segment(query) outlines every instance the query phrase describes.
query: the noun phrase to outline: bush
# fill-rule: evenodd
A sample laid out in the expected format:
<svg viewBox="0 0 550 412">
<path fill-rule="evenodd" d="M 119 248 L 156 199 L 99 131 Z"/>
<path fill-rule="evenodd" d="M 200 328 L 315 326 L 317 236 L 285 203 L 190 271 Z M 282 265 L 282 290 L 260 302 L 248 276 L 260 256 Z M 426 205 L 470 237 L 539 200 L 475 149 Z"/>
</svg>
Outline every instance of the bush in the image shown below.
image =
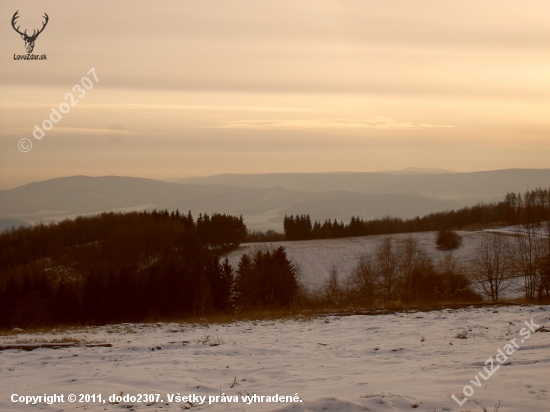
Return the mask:
<svg viewBox="0 0 550 412">
<path fill-rule="evenodd" d="M 454 231 L 448 230 L 440 230 L 437 235 L 436 242 L 437 249 L 442 250 L 448 251 L 449 250 L 453 250 L 459 248 L 462 244 L 463 238 Z"/>
</svg>

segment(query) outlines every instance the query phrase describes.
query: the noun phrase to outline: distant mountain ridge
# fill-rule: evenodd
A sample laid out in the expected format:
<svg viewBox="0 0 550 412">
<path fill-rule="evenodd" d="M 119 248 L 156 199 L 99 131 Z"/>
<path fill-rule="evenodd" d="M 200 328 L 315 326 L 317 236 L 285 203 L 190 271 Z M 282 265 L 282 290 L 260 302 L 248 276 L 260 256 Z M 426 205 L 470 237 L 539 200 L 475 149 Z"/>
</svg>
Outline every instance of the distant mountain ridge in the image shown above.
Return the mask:
<svg viewBox="0 0 550 412">
<path fill-rule="evenodd" d="M 440 174 L 459 173 L 451 170 L 436 168 L 423 168 L 411 167 L 407 167 L 399 170 L 391 170 L 379 172 L 379 173 L 400 174 L 409 174 L 413 175 L 426 174 Z"/>
<path fill-rule="evenodd" d="M 187 178 L 175 183 L 136 177 L 105 176 L 101 177 L 78 176 L 66 177 L 31 183 L 12 189 L 0 191 L 0 218 L 15 219 L 26 223 L 56 221 L 81 215 L 99 213 L 105 211 L 122 211 L 160 209 L 200 212 L 242 214 L 249 229 L 282 229 L 284 214 L 309 214 L 313 220 L 337 219 L 347 221 L 353 216 L 369 219 L 390 216 L 410 218 L 440 211 L 454 209 L 484 201 L 500 200 L 509 191 L 520 192 L 537 187 L 550 187 L 550 169 L 510 169 L 498 171 L 467 173 L 420 174 L 358 173 L 335 173 L 309 174 L 293 173 L 250 175 L 227 174 L 202 178 Z"/>
<path fill-rule="evenodd" d="M 5 218 L 0 218 L 0 233 L 4 231 L 9 230 L 13 228 L 18 228 L 22 226 L 25 227 L 29 226 L 29 224 L 23 221 L 17 219 Z"/>
<path fill-rule="evenodd" d="M 475 201 L 492 201 L 500 198 L 510 191 L 520 192 L 538 187 L 550 187 L 550 169 L 505 169 L 501 170 L 461 173 L 398 174 L 385 172 L 331 173 L 279 173 L 257 174 L 223 174 L 206 177 L 190 177 L 177 180 L 178 183 L 201 185 L 210 184 L 217 184 L 244 187 L 254 187 L 258 188 L 277 187 L 306 192 L 318 192 L 334 190 L 342 190 L 360 193 L 418 195 L 435 198 L 453 200 L 475 199 Z"/>
<path fill-rule="evenodd" d="M 371 218 L 387 215 L 403 215 L 411 217 L 426 211 L 434 211 L 454 207 L 456 203 L 444 201 L 435 201 L 422 196 L 398 195 L 394 194 L 382 195 L 339 191 L 317 192 L 302 192 L 281 188 L 249 188 L 219 185 L 186 185 L 140 178 L 111 176 L 101 177 L 75 176 L 42 181 L 0 192 L 0 216 L 19 219 L 27 222 L 52 221 L 105 211 L 122 211 L 152 209 L 162 209 L 211 213 L 216 212 L 243 215 L 248 226 L 253 229 L 274 229 L 281 230 L 284 214 L 309 213 L 313 219 L 339 218 L 347 220 L 353 215 Z"/>
</svg>

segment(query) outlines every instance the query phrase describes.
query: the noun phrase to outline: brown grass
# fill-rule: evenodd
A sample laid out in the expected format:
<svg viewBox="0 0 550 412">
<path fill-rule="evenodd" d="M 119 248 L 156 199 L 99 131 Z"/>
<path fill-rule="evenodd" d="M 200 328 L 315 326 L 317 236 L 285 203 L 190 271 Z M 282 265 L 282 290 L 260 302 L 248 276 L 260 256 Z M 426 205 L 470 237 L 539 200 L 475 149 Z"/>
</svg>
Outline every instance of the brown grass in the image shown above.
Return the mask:
<svg viewBox="0 0 550 412">
<path fill-rule="evenodd" d="M 65 336 L 60 338 L 46 339 L 38 337 L 26 338 L 16 338 L 13 343 L 16 344 L 65 344 L 69 343 L 77 346 L 97 344 L 105 343 L 105 340 L 91 340 L 84 338 L 78 338 L 71 336 Z"/>
<path fill-rule="evenodd" d="M 145 321 L 138 323 L 150 324 L 160 322 L 165 323 L 192 324 L 205 326 L 217 324 L 227 324 L 242 321 L 257 321 L 298 320 L 307 321 L 328 315 L 339 316 L 368 315 L 377 315 L 416 311 L 426 312 L 447 309 L 460 309 L 470 307 L 476 308 L 523 305 L 528 306 L 550 304 L 550 302 L 530 302 L 523 298 L 518 298 L 495 302 L 458 302 L 454 301 L 422 305 L 397 301 L 381 303 L 371 307 L 352 305 L 337 306 L 328 304 L 316 306 L 312 308 L 294 307 L 283 309 L 262 309 L 226 314 L 208 314 L 185 317 L 171 317 L 167 318 L 155 316 L 151 316 Z M 64 325 L 53 328 L 49 327 L 28 328 L 23 331 L 0 330 L 0 336 L 29 335 L 45 334 L 62 335 L 74 333 L 89 333 L 94 334 L 99 331 L 93 327 Z M 111 325 L 105 330 L 109 333 L 139 333 L 129 325 Z M 77 342 L 100 343 L 64 336 L 59 338 L 55 338 L 50 342 L 57 343 L 66 343 Z M 38 338 L 32 341 L 19 343 L 32 343 L 39 342 Z"/>
<path fill-rule="evenodd" d="M 10 336 L 22 334 L 35 334 L 44 333 L 56 335 L 58 334 L 73 333 L 78 332 L 83 330 L 83 326 L 73 325 L 61 325 L 53 328 L 50 326 L 30 327 L 23 330 L 7 329 L 0 329 L 0 336 Z"/>
<path fill-rule="evenodd" d="M 328 312 L 328 309 L 324 311 L 316 310 L 309 310 L 298 308 L 290 308 L 292 309 L 257 310 L 227 314 L 212 314 L 198 315 L 182 318 L 160 318 L 148 319 L 148 323 L 161 322 L 173 322 L 183 324 L 196 324 L 206 326 L 212 324 L 225 324 L 242 321 L 260 321 L 283 320 L 301 320 L 316 317 Z"/>
<path fill-rule="evenodd" d="M 524 297 L 518 297 L 520 298 L 515 298 L 506 300 L 512 304 L 527 305 L 525 306 L 536 305 L 550 305 L 550 299 L 548 300 L 545 299 L 540 301 L 531 301 L 527 299 Z"/>
<path fill-rule="evenodd" d="M 459 309 L 471 307 L 477 308 L 486 307 L 511 306 L 526 304 L 522 302 L 509 301 L 489 302 L 459 302 L 453 301 L 427 305 L 409 304 L 399 301 L 395 301 L 370 307 L 353 305 L 343 306 L 328 305 L 311 308 L 292 307 L 287 309 L 259 310 L 240 312 L 229 314 L 211 314 L 199 315 L 183 318 L 160 318 L 148 319 L 147 323 L 164 322 L 172 322 L 182 324 L 196 324 L 204 326 L 216 324 L 226 324 L 241 321 L 263 321 L 286 320 L 301 320 L 306 321 L 329 315 L 338 316 L 365 315 L 377 315 L 402 312 L 419 311 L 425 312 L 446 309 Z"/>
<path fill-rule="evenodd" d="M 467 231 L 478 231 L 486 229 L 494 229 L 509 226 L 509 223 L 505 222 L 492 222 L 494 223 L 489 223 L 485 224 L 481 223 L 463 226 L 462 228 L 458 228 L 456 227 L 452 229 L 454 230 Z"/>
</svg>

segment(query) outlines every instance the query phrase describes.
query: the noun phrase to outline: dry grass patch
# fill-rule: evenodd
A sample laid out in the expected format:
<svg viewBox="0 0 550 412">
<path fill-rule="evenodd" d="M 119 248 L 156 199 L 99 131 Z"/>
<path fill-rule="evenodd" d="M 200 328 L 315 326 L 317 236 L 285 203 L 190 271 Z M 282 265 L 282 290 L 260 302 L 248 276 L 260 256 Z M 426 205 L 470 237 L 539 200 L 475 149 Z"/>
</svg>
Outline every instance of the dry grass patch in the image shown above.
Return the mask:
<svg viewBox="0 0 550 412">
<path fill-rule="evenodd" d="M 17 328 L 11 329 L 0 329 L 0 337 L 5 336 L 27 335 L 48 334 L 56 335 L 61 334 L 82 332 L 86 330 L 82 326 L 66 325 L 59 325 L 54 328 L 45 326 L 39 327 L 32 327 L 24 329 Z"/>
<path fill-rule="evenodd" d="M 109 326 L 105 331 L 110 334 L 135 334 L 140 332 L 130 325 L 124 325 L 109 325 Z"/>
<path fill-rule="evenodd" d="M 72 344 L 76 346 L 83 346 L 90 345 L 101 344 L 105 343 L 105 340 L 91 340 L 84 338 L 79 338 L 71 336 L 66 336 L 62 337 L 56 338 L 51 339 L 38 337 L 25 337 L 17 338 L 11 343 L 24 345 L 25 344 Z"/>
<path fill-rule="evenodd" d="M 229 314 L 222 314 L 206 315 L 199 317 L 190 317 L 178 322 L 185 324 L 194 324 L 204 326 L 219 324 L 228 324 L 236 322 L 259 321 L 292 320 L 310 320 L 327 314 L 332 311 L 328 308 L 324 309 L 317 309 L 313 310 L 303 309 L 289 309 L 267 310 L 260 310 Z"/>
</svg>

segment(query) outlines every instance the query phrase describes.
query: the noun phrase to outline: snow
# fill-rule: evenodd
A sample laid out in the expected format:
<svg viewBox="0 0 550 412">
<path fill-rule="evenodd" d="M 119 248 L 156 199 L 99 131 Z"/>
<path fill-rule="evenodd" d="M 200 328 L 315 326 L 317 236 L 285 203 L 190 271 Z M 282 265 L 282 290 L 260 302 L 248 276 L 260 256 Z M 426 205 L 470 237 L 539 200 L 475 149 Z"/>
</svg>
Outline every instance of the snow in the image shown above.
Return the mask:
<svg viewBox="0 0 550 412">
<path fill-rule="evenodd" d="M 550 411 L 550 333 L 536 332 L 528 338 L 500 369 L 479 387 L 470 383 L 478 372 L 483 372 L 484 363 L 513 338 L 520 339 L 519 332 L 531 320 L 540 325 L 550 326 L 550 306 L 506 306 L 392 314 L 375 316 L 338 316 L 272 321 L 248 321 L 206 326 L 182 323 L 122 324 L 30 335 L 24 332 L 0 337 L 0 345 L 20 342 L 77 339 L 92 343 L 110 343 L 113 347 L 66 347 L 57 349 L 13 350 L 0 351 L 0 411 L 46 410 L 135 411 L 182 411 L 183 404 L 167 402 L 167 394 L 211 396 L 244 394 L 298 396 L 303 402 L 289 403 L 216 403 L 193 407 L 192 410 L 231 411 L 404 411 L 413 409 L 421 411 L 482 411 L 482 404 L 491 412 L 501 399 L 500 412 Z M 102 394 L 104 399 L 121 392 L 132 395 L 158 393 L 164 402 L 151 404 L 122 402 L 118 404 L 76 403 L 38 404 L 32 407 L 10 401 L 11 395 L 76 394 Z M 462 407 L 450 397 L 461 394 L 465 385 L 471 385 L 475 392 Z M 465 332 L 467 339 L 456 338 L 459 332 Z"/>
<path fill-rule="evenodd" d="M 492 229 L 488 229 L 487 232 L 489 232 L 507 235 L 517 235 L 518 233 L 525 234 L 527 233 L 527 229 L 522 225 L 514 225 L 500 228 Z M 547 226 L 548 222 L 542 222 L 540 226 L 532 228 L 532 232 L 537 236 L 544 237 L 548 237 Z"/>
<path fill-rule="evenodd" d="M 287 254 L 300 269 L 302 283 L 309 288 L 318 288 L 328 279 L 332 268 L 335 266 L 341 278 L 350 274 L 356 265 L 361 255 L 367 253 L 374 253 L 377 246 L 386 235 L 319 240 L 297 241 L 287 241 L 268 243 L 253 243 L 245 244 L 239 249 L 228 254 L 229 262 L 236 268 L 242 255 L 259 248 L 272 246 L 277 247 L 281 246 L 285 247 Z M 438 250 L 435 244 L 436 232 L 425 232 L 391 235 L 395 242 L 400 242 L 410 236 L 416 239 L 420 246 L 424 247 L 429 256 L 433 259 L 434 263 L 441 261 L 447 253 L 451 253 L 460 262 L 465 263 L 470 258 L 481 241 L 487 234 L 483 231 L 457 231 L 459 235 L 463 237 L 463 245 L 455 251 L 447 252 Z"/>
</svg>

